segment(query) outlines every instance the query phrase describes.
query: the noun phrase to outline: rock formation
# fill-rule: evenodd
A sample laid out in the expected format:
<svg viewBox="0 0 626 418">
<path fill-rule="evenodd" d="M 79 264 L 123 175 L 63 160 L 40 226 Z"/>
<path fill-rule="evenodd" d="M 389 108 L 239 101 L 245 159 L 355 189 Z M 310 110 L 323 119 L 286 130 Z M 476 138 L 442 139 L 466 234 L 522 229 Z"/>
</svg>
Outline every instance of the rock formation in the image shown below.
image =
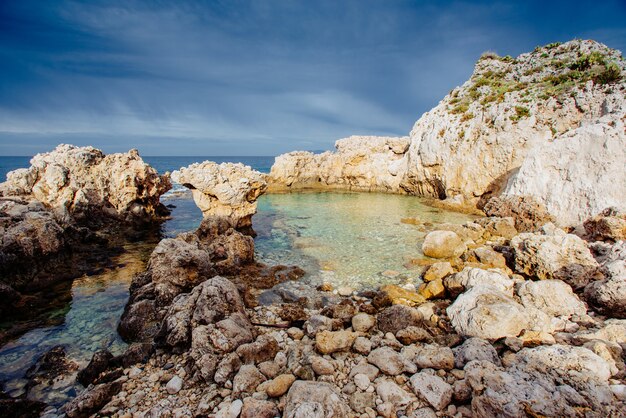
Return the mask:
<svg viewBox="0 0 626 418">
<path fill-rule="evenodd" d="M 401 180 L 406 171 L 406 158 L 404 158 L 410 143 L 408 137 L 388 137 L 354 136 L 338 140 L 335 144 L 336 153 L 328 152 L 317 154 L 309 152 L 294 152 L 278 156 L 268 177 L 269 191 L 275 191 L 300 190 L 304 189 L 323 190 L 336 189 L 340 190 L 398 192 Z"/>
<path fill-rule="evenodd" d="M 485 54 L 478 60 L 470 80 L 454 89 L 434 108 L 423 115 L 415 124 L 408 139 L 393 139 L 398 146 L 392 146 L 389 138 L 353 137 L 336 142 L 337 152 L 318 154 L 298 152 L 278 156 L 269 178 L 271 190 L 310 188 L 324 188 L 405 193 L 445 199 L 451 204 L 481 208 L 493 197 L 531 199 L 546 207 L 560 225 L 576 224 L 610 206 L 625 209 L 626 183 L 624 173 L 626 134 L 624 128 L 626 106 L 624 102 L 626 62 L 618 52 L 594 41 L 575 40 L 562 44 L 551 44 L 514 58 Z M 388 143 L 387 147 L 373 146 Z"/>
<path fill-rule="evenodd" d="M 159 197 L 171 188 L 168 176 L 161 176 L 141 159 L 135 149 L 125 154 L 106 154 L 92 147 L 79 147 L 61 144 L 52 152 L 35 155 L 31 160 L 31 168 L 21 169 L 8 173 L 6 182 L 0 185 L 0 194 L 6 198 L 10 196 L 31 197 L 56 212 L 61 219 L 66 222 L 81 216 L 88 217 L 96 212 L 102 215 L 128 220 L 148 220 L 157 218 L 162 215 Z"/>
<path fill-rule="evenodd" d="M 236 229 L 251 228 L 251 217 L 256 213 L 256 199 L 265 192 L 267 186 L 264 175 L 240 163 L 227 163 L 217 164 L 213 162 L 206 161 L 202 163 L 196 163 L 172 173 L 173 180 L 191 189 L 195 203 L 201 210 L 205 218 L 212 216 L 229 218 Z"/>
</svg>

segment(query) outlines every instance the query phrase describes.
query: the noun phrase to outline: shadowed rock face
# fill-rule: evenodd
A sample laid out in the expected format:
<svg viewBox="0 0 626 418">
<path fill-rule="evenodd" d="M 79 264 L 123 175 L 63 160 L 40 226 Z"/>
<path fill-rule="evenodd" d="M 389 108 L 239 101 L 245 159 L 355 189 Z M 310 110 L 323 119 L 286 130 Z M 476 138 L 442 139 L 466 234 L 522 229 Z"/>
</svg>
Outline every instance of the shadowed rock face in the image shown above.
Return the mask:
<svg viewBox="0 0 626 418">
<path fill-rule="evenodd" d="M 251 218 L 256 212 L 256 199 L 265 192 L 267 186 L 264 175 L 240 163 L 227 163 L 217 164 L 213 162 L 206 161 L 202 163 L 197 163 L 173 172 L 172 177 L 175 181 L 191 189 L 195 203 L 201 210 L 205 218 L 212 216 L 229 218 L 234 227 L 239 230 L 252 228 Z"/>
</svg>

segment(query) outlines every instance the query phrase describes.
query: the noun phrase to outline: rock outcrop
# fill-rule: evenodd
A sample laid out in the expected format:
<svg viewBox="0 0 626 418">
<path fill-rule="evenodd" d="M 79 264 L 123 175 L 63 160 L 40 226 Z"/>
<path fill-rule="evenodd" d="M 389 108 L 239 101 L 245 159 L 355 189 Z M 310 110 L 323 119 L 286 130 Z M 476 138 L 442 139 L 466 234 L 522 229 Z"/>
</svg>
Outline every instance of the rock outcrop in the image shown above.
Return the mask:
<svg viewBox="0 0 626 418">
<path fill-rule="evenodd" d="M 338 140 L 335 144 L 336 152 L 326 152 L 319 154 L 308 152 L 294 152 L 277 156 L 268 178 L 270 191 L 282 191 L 307 189 L 320 190 L 336 189 L 341 190 L 396 192 L 400 191 L 400 183 L 406 172 L 407 165 L 405 155 L 409 147 L 409 139 L 405 137 L 375 137 L 354 136 Z"/>
<path fill-rule="evenodd" d="M 31 160 L 31 168 L 21 169 L 8 173 L 6 182 L 0 185 L 0 192 L 4 197 L 13 196 L 29 196 L 55 211 L 65 222 L 77 218 L 85 218 L 85 222 L 93 221 L 93 213 L 131 221 L 141 221 L 154 219 L 163 215 L 159 197 L 171 188 L 168 176 L 161 176 L 151 167 L 143 162 L 136 150 L 132 150 L 127 153 L 106 155 L 101 151 L 92 147 L 79 147 L 63 144 L 51 152 L 35 155 Z"/>
<path fill-rule="evenodd" d="M 225 217 L 231 219 L 233 226 L 237 229 L 251 228 L 251 218 L 256 212 L 256 199 L 266 191 L 267 186 L 264 175 L 240 163 L 225 163 L 219 164 L 212 162 L 206 161 L 201 163 L 196 163 L 173 172 L 171 179 L 191 189 L 195 203 L 201 210 L 204 217 Z"/>
</svg>

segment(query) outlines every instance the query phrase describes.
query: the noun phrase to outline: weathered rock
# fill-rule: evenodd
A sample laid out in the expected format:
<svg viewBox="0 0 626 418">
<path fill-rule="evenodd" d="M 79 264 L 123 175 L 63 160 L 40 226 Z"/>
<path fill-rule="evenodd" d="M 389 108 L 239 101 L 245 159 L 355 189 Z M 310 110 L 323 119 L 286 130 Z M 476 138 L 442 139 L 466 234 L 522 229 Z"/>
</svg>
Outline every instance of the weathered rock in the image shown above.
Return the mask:
<svg viewBox="0 0 626 418">
<path fill-rule="evenodd" d="M 570 286 L 559 280 L 543 280 L 535 282 L 529 281 L 522 282 L 516 291 L 525 307 L 533 307 L 542 311 L 551 316 L 562 316 L 569 317 L 573 315 L 577 315 L 581 316 L 586 314 L 586 309 L 584 304 L 573 292 Z"/>
<path fill-rule="evenodd" d="M 384 379 L 377 383 L 376 388 L 376 392 L 383 402 L 388 402 L 393 404 L 397 408 L 401 408 L 405 407 L 415 400 L 414 396 L 410 393 L 406 391 L 392 381 Z"/>
<path fill-rule="evenodd" d="M 266 380 L 265 376 L 252 364 L 244 364 L 239 370 L 233 379 L 233 391 L 236 396 L 240 396 L 243 394 L 250 394 L 254 392 L 257 386 Z"/>
<path fill-rule="evenodd" d="M 325 330 L 317 333 L 315 338 L 316 342 L 315 348 L 322 354 L 330 354 L 339 351 L 343 351 L 350 348 L 358 334 L 347 330 L 331 332 Z"/>
<path fill-rule="evenodd" d="M 443 298 L 445 294 L 445 288 L 442 279 L 437 279 L 421 285 L 418 291 L 424 298 L 428 300 L 433 299 Z"/>
<path fill-rule="evenodd" d="M 424 274 L 423 278 L 424 282 L 429 282 L 445 278 L 446 276 L 454 273 L 454 270 L 449 262 L 438 262 L 433 264 L 432 264 Z"/>
<path fill-rule="evenodd" d="M 461 345 L 453 349 L 454 357 L 454 364 L 456 368 L 463 369 L 465 365 L 471 361 L 477 360 L 480 361 L 488 361 L 499 366 L 501 364 L 500 359 L 494 347 L 486 340 L 474 337 L 468 339 Z"/>
<path fill-rule="evenodd" d="M 484 285 L 500 291 L 510 296 L 513 295 L 514 282 L 505 274 L 498 270 L 486 270 L 478 268 L 466 267 L 460 272 L 456 274 L 454 280 L 466 289 L 470 289 L 479 285 Z"/>
<path fill-rule="evenodd" d="M 604 314 L 613 317 L 622 318 L 626 318 L 626 251 L 622 249 L 623 245 L 618 242 L 612 247 L 603 264 L 603 268 L 607 276 L 605 280 L 591 282 L 585 289 L 584 295 L 587 300 L 595 309 Z"/>
<path fill-rule="evenodd" d="M 110 401 L 112 397 L 122 390 L 122 384 L 119 380 L 113 382 L 100 384 L 86 389 L 78 396 L 67 404 L 65 407 L 65 413 L 68 418 L 76 418 L 87 417 L 101 409 L 106 404 Z"/>
<path fill-rule="evenodd" d="M 583 223 L 586 233 L 590 240 L 607 240 L 611 241 L 626 240 L 626 213 L 620 211 L 615 208 L 609 208 L 605 209 L 597 215 L 586 220 Z"/>
<path fill-rule="evenodd" d="M 292 385 L 287 394 L 283 416 L 286 418 L 310 417 L 341 418 L 348 415 L 349 408 L 340 397 L 333 386 L 327 383 L 322 382 L 296 381 Z"/>
<path fill-rule="evenodd" d="M 452 305 L 447 308 L 447 313 L 456 332 L 464 336 L 488 339 L 496 339 L 509 336 L 517 336 L 523 329 L 531 327 L 530 320 L 523 306 L 518 303 L 508 295 L 496 289 L 482 285 L 473 287 L 468 291 L 459 296 Z"/>
<path fill-rule="evenodd" d="M 436 344 L 426 344 L 417 347 L 415 355 L 413 359 L 414 363 L 420 368 L 426 368 L 450 370 L 454 368 L 455 358 L 452 349 L 448 347 L 443 347 Z"/>
<path fill-rule="evenodd" d="M 83 213 L 96 211 L 100 214 L 132 220 L 147 220 L 157 218 L 162 209 L 158 198 L 172 187 L 167 176 L 161 176 L 140 158 L 137 150 L 132 150 L 125 154 L 111 154 L 105 156 L 103 152 L 92 147 L 78 147 L 62 144 L 51 152 L 35 155 L 31 160 L 31 168 L 13 171 L 7 175 L 7 182 L 0 187 L 4 196 L 13 195 L 30 195 L 45 205 L 62 213 L 68 219 Z"/>
<path fill-rule="evenodd" d="M 374 393 L 360 392 L 356 392 L 351 395 L 349 402 L 352 409 L 356 412 L 361 413 L 365 413 L 368 408 L 372 409 L 376 407 L 375 401 L 376 397 Z"/>
<path fill-rule="evenodd" d="M 352 317 L 351 321 L 353 330 L 357 332 L 367 332 L 376 325 L 376 319 L 371 315 L 364 313 L 358 313 Z"/>
<path fill-rule="evenodd" d="M 366 191 L 380 191 L 395 192 L 399 191 L 399 184 L 406 171 L 406 160 L 402 159 L 409 146 L 409 138 L 373 137 L 353 136 L 348 138 L 338 140 L 335 144 L 336 153 L 327 152 L 320 154 L 315 154 L 308 152 L 294 152 L 277 156 L 268 179 L 270 190 L 327 189 L 336 189 Z"/>
<path fill-rule="evenodd" d="M 414 364 L 407 360 L 400 354 L 388 347 L 382 347 L 374 350 L 367 357 L 368 362 L 374 365 L 384 373 L 388 375 L 395 376 L 400 374 L 406 371 L 410 373 L 417 370 Z"/>
<path fill-rule="evenodd" d="M 166 385 L 166 390 L 170 395 L 178 393 L 182 388 L 183 382 L 183 381 L 179 376 L 175 376 L 170 379 Z"/>
<path fill-rule="evenodd" d="M 252 343 L 244 344 L 236 348 L 236 352 L 239 356 L 244 364 L 249 364 L 253 363 L 256 364 L 273 359 L 279 350 L 278 342 L 271 336 L 266 334 L 262 334 Z"/>
<path fill-rule="evenodd" d="M 531 150 L 516 174 L 507 185 L 504 195 L 528 195 L 537 196 L 550 212 L 555 215 L 560 224 L 575 225 L 611 206 L 626 210 L 624 198 L 626 194 L 626 184 L 623 180 L 624 164 L 626 157 L 626 136 L 623 119 L 618 116 L 626 111 L 622 103 L 622 110 L 613 115 L 606 114 L 591 123 L 583 124 L 540 147 Z"/>
<path fill-rule="evenodd" d="M 453 391 L 451 386 L 438 376 L 429 374 L 425 372 L 421 372 L 413 375 L 410 379 L 411 386 L 416 395 L 428 402 L 431 406 L 437 410 L 441 410 L 447 406 L 451 402 Z"/>
<path fill-rule="evenodd" d="M 511 217 L 514 221 L 515 229 L 520 232 L 534 232 L 547 223 L 555 222 L 555 218 L 548 212 L 544 205 L 540 203 L 532 196 L 501 196 L 491 198 L 484 207 L 483 209 L 486 214 L 493 217 Z M 514 233 L 510 238 L 515 235 Z"/>
<path fill-rule="evenodd" d="M 256 199 L 265 192 L 267 185 L 262 174 L 240 163 L 226 163 L 218 164 L 208 161 L 196 163 L 172 173 L 173 180 L 191 189 L 195 201 L 205 217 L 214 216 L 230 218 L 233 226 L 238 229 L 251 227 L 251 218 L 256 212 Z"/>
<path fill-rule="evenodd" d="M 381 306 L 395 305 L 398 304 L 409 306 L 415 306 L 425 302 L 425 298 L 421 295 L 414 291 L 408 290 L 398 286 L 389 284 L 391 285 L 383 285 L 379 290 L 379 295 L 374 299 L 373 303 L 376 303 L 377 299 L 379 299 L 384 302 Z"/>
<path fill-rule="evenodd" d="M 541 229 L 541 234 L 525 233 L 519 234 L 511 240 L 511 245 L 515 251 L 515 268 L 517 272 L 542 279 L 556 279 L 564 281 L 576 289 L 584 287 L 591 280 L 598 275 L 599 266 L 582 239 L 574 235 L 566 233 L 550 224 L 548 224 Z"/>
<path fill-rule="evenodd" d="M 449 231 L 432 231 L 426 236 L 422 245 L 422 251 L 426 256 L 434 258 L 453 258 L 458 257 L 466 251 L 467 247 L 463 241 L 455 232 Z"/>
<path fill-rule="evenodd" d="M 295 382 L 296 378 L 291 374 L 283 374 L 278 376 L 269 382 L 265 389 L 268 396 L 273 397 L 279 397 L 286 393 L 290 389 L 291 385 Z"/>
<path fill-rule="evenodd" d="M 113 355 L 107 350 L 96 351 L 86 367 L 78 372 L 77 380 L 85 387 L 92 383 L 103 372 L 107 370 L 113 357 Z"/>
<path fill-rule="evenodd" d="M 335 370 L 335 366 L 329 361 L 322 357 L 315 356 L 310 359 L 312 368 L 314 372 L 318 375 L 332 375 Z"/>
<path fill-rule="evenodd" d="M 477 219 L 475 222 L 482 226 L 490 235 L 497 237 L 502 237 L 509 240 L 518 233 L 518 232 L 515 226 L 515 219 L 512 217 L 507 217 L 491 216 Z M 493 209 L 497 210 L 500 208 L 495 208 Z"/>
<path fill-rule="evenodd" d="M 240 417 L 243 418 L 273 418 L 280 415 L 280 413 L 275 404 L 272 402 L 261 400 L 257 400 L 251 397 L 244 399 Z"/>
<path fill-rule="evenodd" d="M 420 312 L 413 308 L 402 305 L 395 305 L 387 308 L 378 314 L 377 321 L 379 330 L 385 333 L 390 332 L 394 334 L 401 330 L 411 326 L 419 326 L 422 322 L 423 318 Z"/>
</svg>

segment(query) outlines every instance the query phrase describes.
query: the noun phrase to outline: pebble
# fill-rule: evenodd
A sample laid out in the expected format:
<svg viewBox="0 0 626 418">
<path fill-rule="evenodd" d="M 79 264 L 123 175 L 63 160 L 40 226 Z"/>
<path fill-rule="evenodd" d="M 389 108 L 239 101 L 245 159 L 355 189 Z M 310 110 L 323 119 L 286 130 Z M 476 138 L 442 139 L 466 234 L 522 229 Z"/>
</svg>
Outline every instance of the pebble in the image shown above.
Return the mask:
<svg viewBox="0 0 626 418">
<path fill-rule="evenodd" d="M 181 389 L 183 384 L 183 380 L 179 376 L 175 376 L 170 379 L 166 386 L 166 389 L 169 394 L 174 394 L 178 393 Z"/>
<path fill-rule="evenodd" d="M 360 389 L 364 391 L 370 386 L 370 380 L 368 376 L 364 374 L 360 373 L 354 376 L 354 382 L 356 386 Z"/>
<path fill-rule="evenodd" d="M 281 396 L 287 392 L 293 383 L 297 379 L 291 374 L 284 374 L 278 376 L 268 383 L 266 387 L 266 392 L 268 396 L 273 397 L 277 397 Z"/>
<path fill-rule="evenodd" d="M 231 403 L 228 413 L 229 418 L 236 418 L 240 415 L 243 404 L 242 400 L 238 399 L 234 401 Z"/>
</svg>

